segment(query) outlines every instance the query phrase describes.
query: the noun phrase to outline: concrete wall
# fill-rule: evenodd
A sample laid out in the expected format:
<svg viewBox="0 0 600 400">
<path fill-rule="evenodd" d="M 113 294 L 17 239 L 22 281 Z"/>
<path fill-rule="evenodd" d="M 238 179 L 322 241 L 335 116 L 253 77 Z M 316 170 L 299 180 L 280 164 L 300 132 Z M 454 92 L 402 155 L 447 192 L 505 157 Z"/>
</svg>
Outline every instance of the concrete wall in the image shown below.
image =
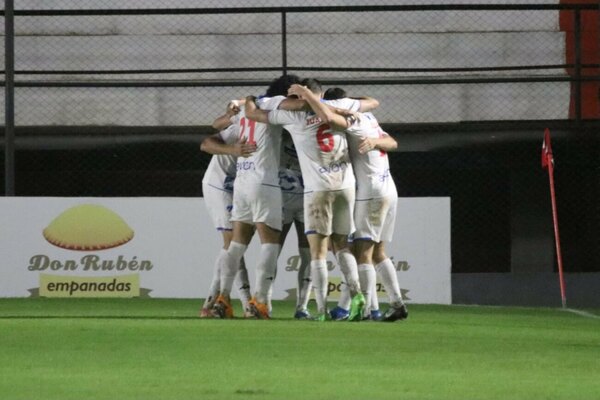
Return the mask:
<svg viewBox="0 0 600 400">
<path fill-rule="evenodd" d="M 436 12 L 300 13 L 288 15 L 288 65 L 292 67 L 417 68 L 484 67 L 565 63 L 565 37 L 558 29 L 558 11 L 512 11 Z M 53 70 L 277 67 L 281 65 L 280 15 L 236 14 L 231 15 L 126 16 L 86 17 L 18 17 L 16 23 L 16 70 Z M 226 87 L 222 88 L 87 89 L 17 89 L 17 125 L 208 125 L 229 99 L 263 92 L 263 87 Z M 383 103 L 377 113 L 382 122 L 443 122 L 473 120 L 562 119 L 568 116 L 570 85 L 563 83 L 391 85 L 348 86 L 351 93 L 372 95 Z M 20 75 L 17 79 L 159 79 L 228 80 L 251 79 L 268 80 L 277 76 L 277 72 L 233 73 L 109 76 L 40 76 Z M 126 7 L 122 1 L 65 1 L 49 2 L 17 1 L 16 8 L 93 8 Z M 459 74 L 298 72 L 324 79 L 446 77 Z M 545 74 L 564 76 L 564 70 L 536 70 L 524 72 L 478 72 L 476 76 L 534 75 Z M 169 2 L 168 7 L 228 6 L 213 1 Z M 292 1 L 269 2 L 248 0 L 243 6 L 269 6 L 298 5 Z M 135 7 L 165 7 L 165 1 L 135 1 Z M 337 5 L 341 2 L 319 1 L 317 5 Z M 502 3 L 540 3 L 536 1 L 514 1 Z M 392 4 L 397 2 L 378 1 L 369 4 Z M 346 6 L 364 2 L 343 2 Z M 458 1 L 435 2 L 453 4 Z"/>
</svg>

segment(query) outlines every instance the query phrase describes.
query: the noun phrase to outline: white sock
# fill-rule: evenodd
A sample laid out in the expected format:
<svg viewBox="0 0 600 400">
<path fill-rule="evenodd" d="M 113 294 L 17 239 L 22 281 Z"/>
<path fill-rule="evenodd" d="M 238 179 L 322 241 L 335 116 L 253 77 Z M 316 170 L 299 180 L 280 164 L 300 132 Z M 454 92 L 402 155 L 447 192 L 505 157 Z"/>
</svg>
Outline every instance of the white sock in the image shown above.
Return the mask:
<svg viewBox="0 0 600 400">
<path fill-rule="evenodd" d="M 223 257 L 223 253 L 227 253 L 225 249 L 221 249 L 214 264 L 213 269 L 213 274 L 210 286 L 204 303 L 202 308 L 210 308 L 214 302 L 219 293 L 220 285 L 220 277 L 219 262 L 218 264 L 219 257 Z"/>
<path fill-rule="evenodd" d="M 248 311 L 248 304 L 251 297 L 250 287 L 247 268 L 246 267 L 244 258 L 242 258 L 239 264 L 239 268 L 235 278 L 235 284 L 238 289 L 238 292 L 242 306 L 244 311 Z"/>
<path fill-rule="evenodd" d="M 376 273 L 373 265 L 369 264 L 359 264 L 358 267 L 358 272 L 363 295 L 364 294 L 366 302 L 366 306 L 364 309 L 365 314 L 368 314 L 371 308 L 371 298 L 373 294 L 373 287 L 375 286 L 376 278 Z"/>
<path fill-rule="evenodd" d="M 298 310 L 303 310 L 307 309 L 311 290 L 310 250 L 309 248 L 303 248 L 299 248 L 300 262 L 297 278 L 297 299 L 296 306 Z"/>
<path fill-rule="evenodd" d="M 352 254 L 349 249 L 346 248 L 339 251 L 335 254 L 337 260 L 340 266 L 340 269 L 344 276 L 348 285 L 350 291 L 350 295 L 353 296 L 361 291 L 361 286 L 359 280 L 358 270 L 356 260 Z"/>
<path fill-rule="evenodd" d="M 317 304 L 318 314 L 327 312 L 327 302 L 328 280 L 328 273 L 326 260 L 322 259 L 323 260 L 312 260 L 310 264 L 311 266 L 311 273 L 312 281 L 315 292 L 315 297 Z"/>
<path fill-rule="evenodd" d="M 372 283 L 373 285 L 371 291 L 371 295 L 370 300 L 371 310 L 379 310 L 378 290 L 377 289 L 377 277 L 374 266 L 373 269 L 375 276 Z"/>
<path fill-rule="evenodd" d="M 268 295 L 274 281 L 277 267 L 277 259 L 279 254 L 280 248 L 279 244 L 266 243 L 261 245 L 256 268 L 256 281 L 255 285 L 256 289 L 255 295 L 257 302 L 268 304 L 269 295 Z"/>
<path fill-rule="evenodd" d="M 270 315 L 271 315 L 272 309 L 272 301 L 273 293 L 274 281 L 276 280 L 277 274 L 277 268 L 275 268 L 275 272 L 270 286 L 267 295 L 267 303 L 269 314 Z M 281 245 L 279 245 L 279 252 L 277 256 L 277 260 L 281 252 Z"/>
<path fill-rule="evenodd" d="M 385 289 L 389 297 L 390 303 L 402 303 L 401 293 L 399 288 L 399 284 L 395 268 L 391 260 L 387 258 L 375 267 L 380 276 Z"/>
<path fill-rule="evenodd" d="M 343 279 L 340 285 L 340 298 L 339 298 L 337 306 L 345 310 L 350 310 L 351 300 L 350 292 L 348 286 L 344 280 Z"/>
<path fill-rule="evenodd" d="M 221 273 L 221 284 L 220 293 L 225 296 L 230 296 L 234 280 L 239 267 L 240 262 L 247 248 L 247 246 L 237 242 L 232 241 L 227 251 L 223 257 L 219 257 L 219 266 Z"/>
</svg>

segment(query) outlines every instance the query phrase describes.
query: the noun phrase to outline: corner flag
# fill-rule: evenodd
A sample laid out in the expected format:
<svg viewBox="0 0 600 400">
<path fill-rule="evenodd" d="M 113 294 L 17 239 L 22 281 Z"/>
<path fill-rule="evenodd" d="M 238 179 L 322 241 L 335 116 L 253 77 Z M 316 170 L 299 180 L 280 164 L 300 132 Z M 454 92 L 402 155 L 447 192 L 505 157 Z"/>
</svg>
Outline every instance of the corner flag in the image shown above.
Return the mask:
<svg viewBox="0 0 600 400">
<path fill-rule="evenodd" d="M 558 266 L 560 290 L 561 294 L 562 307 L 566 309 L 566 299 L 564 278 L 563 271 L 563 267 L 561 250 L 559 232 L 554 183 L 554 160 L 551 145 L 550 130 L 547 128 L 544 133 L 544 138 L 542 148 L 542 156 L 541 163 L 543 168 L 548 170 L 549 177 L 552 208 L 557 261 Z"/>
</svg>

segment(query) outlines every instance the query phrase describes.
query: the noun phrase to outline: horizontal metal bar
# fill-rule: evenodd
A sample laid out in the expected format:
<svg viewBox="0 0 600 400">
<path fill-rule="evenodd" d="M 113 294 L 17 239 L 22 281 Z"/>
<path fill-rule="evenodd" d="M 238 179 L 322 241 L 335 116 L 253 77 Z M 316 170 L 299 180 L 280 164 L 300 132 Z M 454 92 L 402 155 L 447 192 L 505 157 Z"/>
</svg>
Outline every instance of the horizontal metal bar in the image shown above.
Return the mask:
<svg viewBox="0 0 600 400">
<path fill-rule="evenodd" d="M 528 76 L 526 77 L 490 77 L 430 78 L 404 78 L 400 79 L 382 78 L 321 78 L 322 83 L 327 85 L 336 84 L 373 85 L 420 85 L 502 83 L 551 82 L 598 81 L 600 76 L 583 76 L 579 79 L 569 76 Z M 270 80 L 181 80 L 141 81 L 137 80 L 99 81 L 68 81 L 64 80 L 50 81 L 15 81 L 15 87 L 42 88 L 49 87 L 133 87 L 147 88 L 154 87 L 226 87 L 259 86 L 269 85 Z M 4 86 L 4 82 L 0 81 L 0 86 Z"/>
<path fill-rule="evenodd" d="M 531 10 L 593 10 L 598 8 L 597 4 L 587 3 L 589 4 L 439 4 L 417 5 L 383 5 L 361 6 L 326 6 L 304 7 L 241 7 L 219 8 L 151 8 L 129 9 L 23 9 L 14 11 L 14 16 L 97 16 L 120 15 L 155 15 L 230 14 L 284 13 L 312 13 L 335 12 L 378 12 L 401 11 L 475 11 L 496 10 L 500 11 Z M 4 15 L 3 9 L 0 14 Z"/>
<path fill-rule="evenodd" d="M 552 64 L 547 65 L 507 66 L 473 67 L 445 68 L 360 68 L 338 67 L 316 67 L 288 66 L 286 69 L 296 71 L 319 71 L 352 72 L 391 72 L 414 73 L 428 73 L 445 72 L 443 73 L 474 72 L 513 71 L 532 70 L 563 69 L 575 68 L 575 64 Z M 138 74 L 167 74 L 200 73 L 243 72 L 257 72 L 280 71 L 282 67 L 245 67 L 241 68 L 217 68 L 167 69 L 148 69 L 126 70 L 16 70 L 15 73 L 22 75 L 115 75 Z M 582 69 L 593 68 L 600 68 L 600 64 L 581 64 Z M 0 71 L 1 75 L 5 71 Z"/>
</svg>

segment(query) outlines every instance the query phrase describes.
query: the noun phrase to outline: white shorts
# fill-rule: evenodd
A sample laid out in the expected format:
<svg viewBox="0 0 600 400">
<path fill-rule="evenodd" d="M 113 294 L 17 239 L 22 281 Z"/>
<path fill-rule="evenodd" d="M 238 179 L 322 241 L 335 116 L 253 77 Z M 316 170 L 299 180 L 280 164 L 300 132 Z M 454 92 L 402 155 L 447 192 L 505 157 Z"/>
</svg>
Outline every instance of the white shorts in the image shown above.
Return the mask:
<svg viewBox="0 0 600 400">
<path fill-rule="evenodd" d="M 346 189 L 333 191 L 317 191 L 304 194 L 304 207 L 305 234 L 318 233 L 329 237 L 332 233 L 348 235 L 354 231 L 353 214 L 355 195 L 355 188 L 350 188 Z"/>
<path fill-rule="evenodd" d="M 280 186 L 258 185 L 251 187 L 245 187 L 242 191 L 236 187 L 233 198 L 233 206 L 231 220 L 250 224 L 263 223 L 276 230 L 281 230 L 282 226 L 282 200 Z"/>
<path fill-rule="evenodd" d="M 293 193 L 282 191 L 283 217 L 283 225 L 290 224 L 295 221 L 298 221 L 304 223 L 304 193 Z"/>
<path fill-rule="evenodd" d="M 397 203 L 398 199 L 396 194 L 385 197 L 363 200 L 357 200 L 355 204 L 354 215 L 356 230 L 353 235 L 353 240 L 370 240 L 377 243 L 383 241 L 390 242 L 393 236 L 395 224 Z"/>
<path fill-rule="evenodd" d="M 219 189 L 204 183 L 202 185 L 204 201 L 210 216 L 216 229 L 220 231 L 227 230 L 232 230 L 231 215 L 233 200 L 233 193 Z"/>
</svg>

